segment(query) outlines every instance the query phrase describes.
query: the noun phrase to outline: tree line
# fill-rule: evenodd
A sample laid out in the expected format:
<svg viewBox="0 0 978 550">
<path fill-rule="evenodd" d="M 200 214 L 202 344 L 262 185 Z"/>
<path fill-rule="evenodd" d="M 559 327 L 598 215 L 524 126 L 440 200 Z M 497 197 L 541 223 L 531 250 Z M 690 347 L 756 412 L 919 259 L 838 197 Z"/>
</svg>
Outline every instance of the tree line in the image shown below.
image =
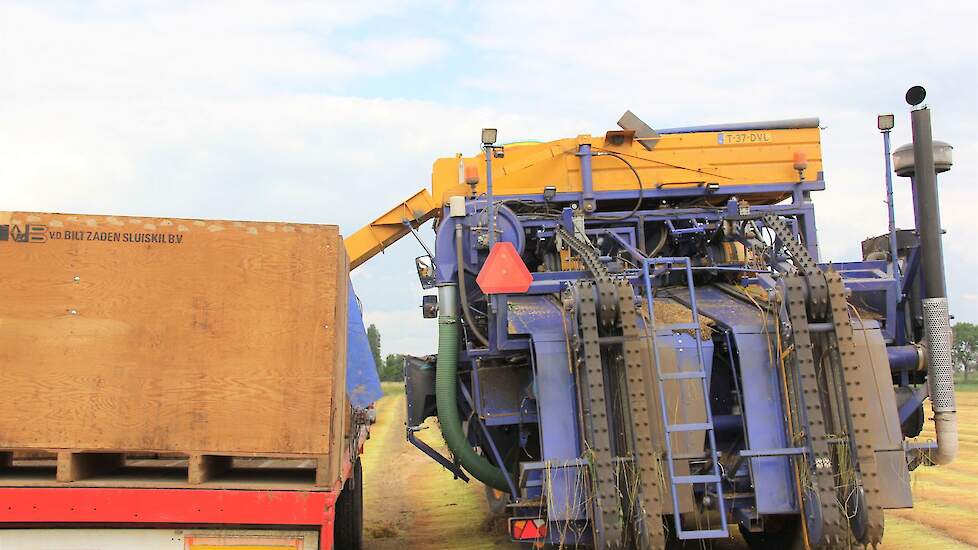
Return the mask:
<svg viewBox="0 0 978 550">
<path fill-rule="evenodd" d="M 369 343 L 379 375 L 381 381 L 403 381 L 404 375 L 404 356 L 401 354 L 388 354 L 385 359 L 381 354 L 381 337 L 379 331 L 374 324 L 370 324 L 367 329 L 367 335 Z"/>
<path fill-rule="evenodd" d="M 978 325 L 964 322 L 959 322 L 952 326 L 954 340 L 952 350 L 955 367 L 956 372 L 962 373 L 962 382 L 966 383 L 969 382 L 969 375 L 973 375 L 978 368 Z"/>
<path fill-rule="evenodd" d="M 978 325 L 965 322 L 959 322 L 952 326 L 954 341 L 952 350 L 956 373 L 960 374 L 963 383 L 967 383 L 974 380 L 974 376 L 978 368 Z M 403 370 L 404 356 L 400 354 L 388 354 L 385 358 L 381 354 L 381 339 L 379 331 L 374 324 L 370 324 L 367 330 L 367 334 L 370 346 L 381 381 L 402 381 L 404 374 Z"/>
</svg>

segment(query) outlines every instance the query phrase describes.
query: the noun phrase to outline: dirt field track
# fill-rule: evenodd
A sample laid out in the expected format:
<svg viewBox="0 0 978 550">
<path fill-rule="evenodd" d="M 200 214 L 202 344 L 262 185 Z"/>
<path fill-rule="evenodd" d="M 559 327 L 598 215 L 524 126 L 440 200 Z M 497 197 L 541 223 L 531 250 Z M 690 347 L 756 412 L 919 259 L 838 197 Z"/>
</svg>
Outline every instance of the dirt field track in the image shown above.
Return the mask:
<svg viewBox="0 0 978 550">
<path fill-rule="evenodd" d="M 390 391 L 378 404 L 378 418 L 366 447 L 363 460 L 364 472 L 364 526 L 365 548 L 369 550 L 448 549 L 471 550 L 495 548 L 519 548 L 510 542 L 502 529 L 496 530 L 485 521 L 488 516 L 486 502 L 481 484 L 456 481 L 451 475 L 405 440 L 405 398 L 402 388 L 398 391 L 385 383 L 385 392 Z M 440 432 L 435 428 L 421 432 L 420 437 L 436 448 L 444 450 Z"/>
<path fill-rule="evenodd" d="M 510 544 L 500 526 L 486 523 L 487 511 L 481 485 L 476 483 L 466 484 L 452 479 L 450 475 L 404 440 L 404 395 L 393 386 L 387 386 L 388 395 L 378 403 L 378 418 L 364 456 L 365 492 L 365 548 L 369 550 L 516 549 L 518 545 Z M 913 474 L 915 509 L 888 512 L 884 549 L 889 550 L 952 550 L 978 548 L 978 390 L 958 393 L 961 440 L 961 454 L 957 463 L 941 468 L 920 468 Z M 716 550 L 747 548 L 738 537 L 712 545 Z M 442 442 L 437 427 L 421 433 L 423 438 L 437 449 Z M 925 431 L 923 437 L 933 437 L 933 433 Z"/>
</svg>

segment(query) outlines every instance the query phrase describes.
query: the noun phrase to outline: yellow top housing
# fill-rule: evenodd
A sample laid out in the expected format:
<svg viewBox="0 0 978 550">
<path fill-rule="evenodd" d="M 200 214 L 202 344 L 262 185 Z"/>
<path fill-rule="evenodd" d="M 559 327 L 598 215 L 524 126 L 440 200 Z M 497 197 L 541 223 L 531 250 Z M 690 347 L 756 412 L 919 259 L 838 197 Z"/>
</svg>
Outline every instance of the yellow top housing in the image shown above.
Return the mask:
<svg viewBox="0 0 978 550">
<path fill-rule="evenodd" d="M 644 189 L 690 187 L 716 183 L 721 187 L 798 182 L 800 178 L 795 166 L 795 154 L 802 154 L 807 160 L 804 176 L 806 180 L 815 180 L 822 169 L 820 130 L 813 128 L 702 132 L 661 135 L 652 151 L 647 150 L 640 139 L 630 137 L 627 132 L 613 132 L 600 138 L 586 135 L 544 143 L 520 143 L 506 146 L 504 158 L 492 160 L 494 196 L 541 194 L 547 186 L 555 186 L 558 193 L 582 191 L 580 161 L 576 154 L 580 145 L 590 144 L 594 153 L 613 152 L 627 158 L 640 175 Z M 451 195 L 469 195 L 472 188 L 461 182 L 465 165 L 475 166 L 479 173 L 478 193 L 486 192 L 485 158 L 481 155 L 438 159 L 433 166 L 431 194 L 424 188 L 345 240 L 352 270 L 435 215 Z M 637 183 L 629 168 L 619 160 L 605 156 L 595 156 L 592 160 L 593 191 L 637 190 Z M 751 204 L 772 204 L 788 198 L 789 191 L 757 192 L 748 195 Z M 615 146 L 612 136 L 625 134 L 623 142 Z"/>
<path fill-rule="evenodd" d="M 506 146 L 504 159 L 493 159 L 493 191 L 496 196 L 539 194 L 548 186 L 555 186 L 558 193 L 582 191 L 580 162 L 576 155 L 580 144 L 590 144 L 594 153 L 605 151 L 614 152 L 628 159 L 639 173 L 646 189 L 667 186 L 671 188 L 717 183 L 722 187 L 741 185 L 798 182 L 800 177 L 794 166 L 795 154 L 801 152 L 807 157 L 806 180 L 814 180 L 822 169 L 819 128 L 705 132 L 661 135 L 654 149 L 649 151 L 636 139 L 627 139 L 620 145 L 611 144 L 607 136 L 595 137 L 586 135 L 544 143 L 523 143 Z M 478 167 L 480 177 L 477 192 L 486 191 L 485 163 L 481 155 L 438 159 L 433 165 L 432 196 L 441 201 L 452 195 L 470 193 L 470 187 L 460 183 L 460 162 Z M 593 191 L 629 190 L 637 188 L 635 177 L 619 159 L 597 156 L 592 161 Z M 767 195 L 751 195 L 751 202 L 756 204 L 775 203 L 787 197 L 786 192 Z"/>
</svg>

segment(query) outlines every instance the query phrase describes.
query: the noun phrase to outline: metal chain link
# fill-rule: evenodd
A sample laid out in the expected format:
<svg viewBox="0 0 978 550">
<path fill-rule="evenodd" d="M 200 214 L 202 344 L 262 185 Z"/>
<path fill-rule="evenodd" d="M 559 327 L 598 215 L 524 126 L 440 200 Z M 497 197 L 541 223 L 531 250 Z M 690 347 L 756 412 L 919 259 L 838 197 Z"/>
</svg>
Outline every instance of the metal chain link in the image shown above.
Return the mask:
<svg viewBox="0 0 978 550">
<path fill-rule="evenodd" d="M 643 528 L 639 532 L 640 549 L 663 550 L 666 544 L 662 521 L 662 509 L 660 480 L 662 470 L 660 462 L 661 453 L 654 447 L 652 435 L 655 424 L 655 404 L 652 391 L 646 377 L 648 373 L 642 360 L 642 338 L 637 321 L 638 317 L 631 285 L 625 280 L 618 280 L 619 307 L 623 339 L 623 352 L 634 443 L 634 454 L 638 468 L 639 494 L 640 509 Z"/>
<path fill-rule="evenodd" d="M 872 442 L 868 412 L 869 395 L 858 379 L 857 372 L 863 367 L 857 362 L 853 333 L 844 284 L 840 275 L 833 270 L 824 273 L 810 256 L 807 249 L 797 240 L 786 222 L 774 215 L 763 216 L 764 224 L 773 230 L 802 274 L 786 278 L 789 303 L 788 308 L 795 340 L 794 352 L 801 377 L 804 404 L 809 413 L 808 428 L 815 458 L 814 466 L 819 485 L 823 523 L 829 527 L 824 540 L 829 544 L 848 546 L 848 532 L 843 538 L 830 532 L 836 531 L 835 517 L 839 514 L 840 507 L 832 503 L 833 517 L 825 516 L 828 510 L 825 491 L 819 474 L 818 459 L 823 451 L 816 447 L 818 431 L 827 445 L 829 436 L 825 432 L 825 415 L 821 408 L 821 398 L 826 397 L 831 405 L 844 411 L 848 420 L 849 444 L 856 453 L 848 453 L 856 474 L 852 486 L 839 488 L 846 499 L 851 491 L 861 491 L 863 510 L 858 510 L 851 520 L 855 522 L 853 532 L 862 543 L 876 545 L 881 541 L 884 523 L 883 510 L 879 502 L 879 485 L 876 457 Z M 830 358 L 829 365 L 835 372 L 826 373 L 844 381 L 842 403 L 835 403 L 834 387 L 822 392 L 817 383 L 812 343 L 808 327 L 809 318 L 818 321 L 832 321 L 832 329 L 827 334 L 827 344 L 816 350 Z M 800 314 L 802 304 L 808 312 L 808 317 Z M 835 464 L 840 476 L 844 465 Z M 815 419 L 810 418 L 813 411 L 819 413 Z M 814 388 L 805 382 L 815 382 Z M 865 525 L 860 524 L 865 516 Z"/>
<path fill-rule="evenodd" d="M 792 329 L 790 336 L 793 341 L 793 353 L 799 378 L 798 382 L 802 393 L 800 402 L 794 405 L 805 407 L 799 417 L 805 420 L 807 437 L 812 451 L 807 462 L 809 473 L 814 478 L 817 497 L 815 510 L 805 510 L 802 502 L 803 520 L 820 519 L 822 536 L 811 543 L 826 542 L 830 544 L 838 544 L 847 539 L 847 527 L 843 522 L 837 499 L 835 472 L 829 446 L 829 436 L 826 431 L 825 412 L 822 407 L 820 389 L 809 328 L 804 290 L 805 284 L 800 276 L 786 277 L 787 297 L 787 307 Z M 810 491 L 812 487 L 801 487 L 802 491 Z"/>
<path fill-rule="evenodd" d="M 596 541 L 603 541 L 603 549 L 620 548 L 622 541 L 621 516 L 621 504 L 617 487 L 617 479 L 609 432 L 610 422 L 605 394 L 596 310 L 595 285 L 590 280 L 577 283 L 579 302 L 579 314 L 583 361 L 581 365 L 587 390 L 591 431 L 587 441 L 591 457 L 594 490 L 592 518 Z"/>
<path fill-rule="evenodd" d="M 850 434 L 850 446 L 854 449 L 859 477 L 863 491 L 863 510 L 857 510 L 857 515 L 865 512 L 866 525 L 854 530 L 858 540 L 866 544 L 878 545 L 882 540 L 884 522 L 883 508 L 879 503 L 880 494 L 876 454 L 870 432 L 873 426 L 868 415 L 867 405 L 872 396 L 859 379 L 858 372 L 862 367 L 856 360 L 856 349 L 854 341 L 854 333 L 845 296 L 845 289 L 841 276 L 831 268 L 825 275 L 828 286 L 834 330 L 830 334 L 830 339 L 834 341 L 835 346 L 830 346 L 836 368 L 841 368 L 841 379 L 843 380 L 851 427 Z"/>
<path fill-rule="evenodd" d="M 591 366 L 601 367 L 598 326 L 593 315 L 583 316 L 583 312 L 596 307 L 602 325 L 608 328 L 619 325 L 622 332 L 622 360 L 624 364 L 631 425 L 622 427 L 633 434 L 635 459 L 638 466 L 639 495 L 628 495 L 629 487 L 623 487 L 627 500 L 639 505 L 642 527 L 637 529 L 636 538 L 641 550 L 662 550 L 666 545 L 662 521 L 659 453 L 654 449 L 652 435 L 654 409 L 645 381 L 646 372 L 641 359 L 641 335 L 638 328 L 633 289 L 626 280 L 612 278 L 593 246 L 578 239 L 562 228 L 557 227 L 557 235 L 575 253 L 580 257 L 585 266 L 594 276 L 594 287 L 589 283 L 578 283 L 582 320 L 581 326 L 591 411 L 590 423 L 594 424 L 596 410 L 600 411 L 598 427 L 592 428 L 599 447 L 611 443 L 607 433 L 599 430 L 612 423 L 607 414 L 607 404 L 604 399 L 605 389 L 600 371 Z M 621 541 L 622 532 L 608 529 L 609 521 L 606 491 L 619 488 L 599 466 L 598 504 L 603 518 L 605 548 Z M 623 510 L 622 501 L 612 503 L 618 512 Z M 598 292 L 599 302 L 593 303 L 595 286 Z M 614 477 L 614 465 L 608 468 Z"/>
</svg>

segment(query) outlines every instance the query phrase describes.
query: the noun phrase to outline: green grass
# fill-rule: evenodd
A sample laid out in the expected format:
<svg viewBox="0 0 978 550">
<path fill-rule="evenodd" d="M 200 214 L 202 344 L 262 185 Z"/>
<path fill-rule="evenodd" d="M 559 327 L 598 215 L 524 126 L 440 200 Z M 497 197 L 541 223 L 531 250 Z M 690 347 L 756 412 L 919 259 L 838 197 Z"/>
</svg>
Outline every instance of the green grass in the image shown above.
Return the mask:
<svg viewBox="0 0 978 550">
<path fill-rule="evenodd" d="M 381 382 L 382 391 L 384 396 L 403 394 L 405 390 L 403 382 Z"/>
<path fill-rule="evenodd" d="M 971 378 L 966 384 L 960 380 L 955 380 L 955 392 L 978 392 L 978 380 Z"/>
</svg>

